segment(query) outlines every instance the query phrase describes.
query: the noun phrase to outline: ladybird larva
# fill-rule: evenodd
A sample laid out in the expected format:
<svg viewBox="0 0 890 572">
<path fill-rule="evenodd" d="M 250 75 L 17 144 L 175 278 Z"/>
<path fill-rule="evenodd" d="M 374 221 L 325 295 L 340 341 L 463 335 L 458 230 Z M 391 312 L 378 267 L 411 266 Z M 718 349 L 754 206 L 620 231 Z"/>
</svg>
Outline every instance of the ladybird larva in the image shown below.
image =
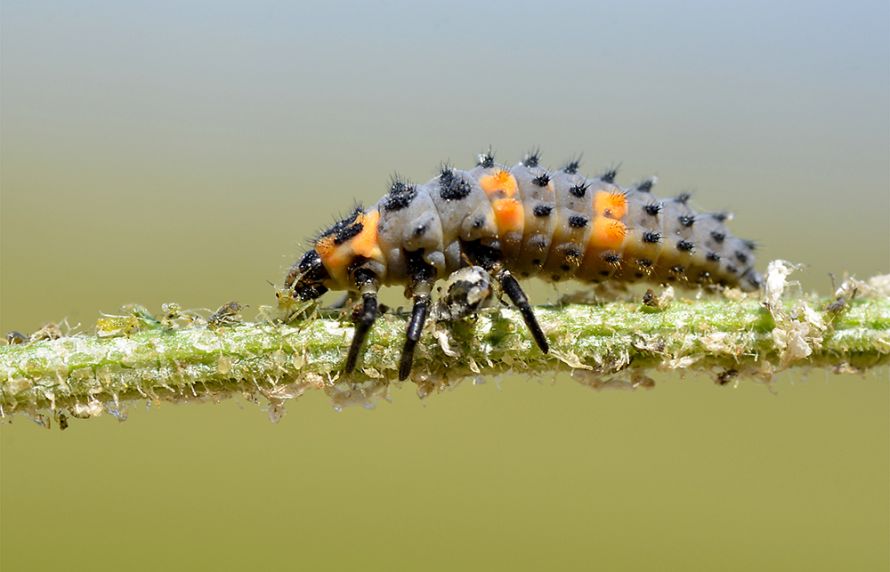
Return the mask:
<svg viewBox="0 0 890 572">
<path fill-rule="evenodd" d="M 284 283 L 297 299 L 316 299 L 329 290 L 348 290 L 362 300 L 344 369 L 348 373 L 355 369 L 363 341 L 378 315 L 377 292 L 382 285 L 403 285 L 413 304 L 400 364 L 399 379 L 409 378 L 414 351 L 430 309 L 433 283 L 472 263 L 488 272 L 520 312 L 537 345 L 546 353 L 550 347 L 515 276 L 594 283 L 608 280 L 657 282 L 690 286 L 711 284 L 757 290 L 762 280 L 754 268 L 754 242 L 734 237 L 726 228 L 726 213 L 697 213 L 688 204 L 688 193 L 661 200 L 653 195 L 654 177 L 624 189 L 615 183 L 614 168 L 592 179 L 580 174 L 577 159 L 554 171 L 542 168 L 537 151 L 510 168 L 496 163 L 491 152 L 479 156 L 477 167 L 467 171 L 446 166 L 425 185 L 394 179 L 388 193 L 369 209 L 358 208 L 319 234 L 312 246 L 291 269 Z"/>
</svg>

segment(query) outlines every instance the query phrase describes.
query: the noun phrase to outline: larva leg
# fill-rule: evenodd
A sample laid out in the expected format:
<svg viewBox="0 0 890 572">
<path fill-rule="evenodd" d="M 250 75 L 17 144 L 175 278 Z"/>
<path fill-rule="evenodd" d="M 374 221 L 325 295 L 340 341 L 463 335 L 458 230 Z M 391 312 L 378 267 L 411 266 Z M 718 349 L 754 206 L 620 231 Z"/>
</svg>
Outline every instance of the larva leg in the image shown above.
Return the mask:
<svg viewBox="0 0 890 572">
<path fill-rule="evenodd" d="M 518 282 L 508 270 L 502 267 L 502 254 L 497 247 L 483 245 L 477 241 L 464 244 L 463 250 L 472 261 L 496 276 L 503 290 L 520 312 L 538 347 L 545 353 L 549 353 L 549 344 L 535 316 L 528 299 Z"/>
<path fill-rule="evenodd" d="M 506 270 L 502 270 L 499 275 L 498 279 L 504 291 L 513 303 L 519 310 L 536 343 L 543 353 L 549 353 L 549 344 L 535 316 L 532 308 L 527 297 L 517 281 L 510 272 Z"/>
<path fill-rule="evenodd" d="M 424 261 L 419 254 L 408 260 L 411 283 L 410 290 L 413 294 L 413 304 L 411 317 L 407 328 L 406 337 L 400 360 L 399 371 L 399 380 L 404 381 L 410 376 L 416 345 L 421 336 L 424 324 L 429 313 L 430 305 L 430 295 L 436 274 L 435 268 Z"/>
<path fill-rule="evenodd" d="M 356 285 L 359 286 L 362 298 L 362 307 L 361 314 L 357 317 L 355 331 L 348 354 L 344 370 L 347 374 L 354 371 L 358 358 L 358 354 L 369 331 L 378 316 L 378 307 L 377 292 L 379 285 L 376 275 L 360 271 L 356 271 Z"/>
<path fill-rule="evenodd" d="M 400 360 L 399 371 L 399 380 L 404 381 L 409 377 L 413 362 L 415 347 L 420 338 L 424 324 L 429 312 L 430 298 L 427 293 L 426 295 L 415 295 L 413 305 L 410 321 L 408 325 L 406 337 Z"/>
</svg>

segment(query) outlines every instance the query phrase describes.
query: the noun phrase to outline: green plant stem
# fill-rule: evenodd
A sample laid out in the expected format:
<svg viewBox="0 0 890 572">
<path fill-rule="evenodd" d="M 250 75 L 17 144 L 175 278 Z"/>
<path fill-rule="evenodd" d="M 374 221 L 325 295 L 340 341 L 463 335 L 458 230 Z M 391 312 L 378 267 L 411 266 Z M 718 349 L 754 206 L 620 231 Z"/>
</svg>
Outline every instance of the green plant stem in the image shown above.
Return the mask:
<svg viewBox="0 0 890 572">
<path fill-rule="evenodd" d="M 475 320 L 429 325 L 417 349 L 413 377 L 421 396 L 449 386 L 464 377 L 514 372 L 537 375 L 572 370 L 580 381 L 596 386 L 611 383 L 649 385 L 648 371 L 678 369 L 711 371 L 722 384 L 743 375 L 765 378 L 787 367 L 816 367 L 855 372 L 890 362 L 890 298 L 883 294 L 843 300 L 813 298 L 770 305 L 768 293 L 765 301 L 751 298 L 672 301 L 660 310 L 640 303 L 620 302 L 539 307 L 535 311 L 553 347 L 549 355 L 542 354 L 532 341 L 517 312 L 507 308 L 485 310 Z M 310 317 L 289 325 L 271 320 L 252 322 L 166 324 L 139 311 L 115 319 L 125 327 L 109 332 L 107 320 L 96 334 L 77 334 L 54 339 L 0 347 L 0 405 L 4 416 L 20 410 L 36 415 L 92 417 L 106 410 L 117 410 L 126 400 L 176 400 L 211 399 L 237 394 L 266 397 L 275 409 L 285 400 L 312 388 L 325 390 L 338 404 L 366 401 L 385 392 L 395 379 L 406 322 L 405 315 L 386 314 L 375 324 L 357 373 L 347 376 L 339 374 L 353 329 L 347 318 Z"/>
</svg>

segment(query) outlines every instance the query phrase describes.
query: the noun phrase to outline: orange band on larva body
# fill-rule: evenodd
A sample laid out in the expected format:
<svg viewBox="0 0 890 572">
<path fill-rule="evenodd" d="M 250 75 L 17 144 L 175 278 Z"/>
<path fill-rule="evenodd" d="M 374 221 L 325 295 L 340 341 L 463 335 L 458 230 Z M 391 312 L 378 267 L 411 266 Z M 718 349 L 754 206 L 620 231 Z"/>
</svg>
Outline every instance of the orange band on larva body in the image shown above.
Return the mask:
<svg viewBox="0 0 890 572">
<path fill-rule="evenodd" d="M 496 224 L 500 235 L 503 236 L 511 232 L 522 231 L 524 227 L 524 211 L 522 203 L 516 199 L 512 198 L 495 199 L 492 203 L 492 207 L 494 211 Z"/>
<path fill-rule="evenodd" d="M 597 215 L 615 219 L 621 219 L 627 213 L 627 199 L 623 193 L 610 191 L 599 191 L 595 194 L 594 201 L 594 210 Z"/>
<path fill-rule="evenodd" d="M 358 256 L 383 262 L 383 255 L 379 246 L 378 233 L 379 211 L 375 210 L 368 213 L 360 213 L 352 224 L 362 224 L 362 230 L 353 237 L 341 244 L 337 244 L 333 236 L 325 237 L 317 242 L 315 249 L 329 273 L 336 282 L 341 283 L 345 280 L 347 268 Z"/>
<path fill-rule="evenodd" d="M 479 178 L 479 184 L 486 194 L 490 196 L 498 192 L 502 197 L 512 198 L 518 193 L 518 185 L 516 180 L 512 174 L 504 170 L 500 170 L 492 174 L 485 175 Z"/>
<path fill-rule="evenodd" d="M 378 224 L 380 217 L 379 211 L 375 210 L 359 216 L 357 221 L 363 225 L 362 231 L 351 240 L 350 243 L 355 254 L 370 259 L 381 259 L 382 255 L 378 241 Z"/>
<path fill-rule="evenodd" d="M 336 245 L 333 237 L 326 237 L 318 241 L 315 248 L 324 266 L 332 277 L 338 282 L 342 282 L 345 278 L 346 268 L 353 258 L 352 249 L 346 244 Z"/>
<path fill-rule="evenodd" d="M 602 216 L 597 216 L 594 221 L 593 230 L 588 247 L 599 249 L 618 249 L 622 244 L 627 232 L 627 227 L 621 222 L 617 220 L 606 218 Z"/>
</svg>

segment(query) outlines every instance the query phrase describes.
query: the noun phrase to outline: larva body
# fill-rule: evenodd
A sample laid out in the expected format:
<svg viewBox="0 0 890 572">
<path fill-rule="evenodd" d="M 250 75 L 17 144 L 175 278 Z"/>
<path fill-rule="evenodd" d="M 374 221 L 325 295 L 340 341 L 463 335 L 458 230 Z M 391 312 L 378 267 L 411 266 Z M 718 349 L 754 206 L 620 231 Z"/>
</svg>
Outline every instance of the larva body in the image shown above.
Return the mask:
<svg viewBox="0 0 890 572">
<path fill-rule="evenodd" d="M 345 369 L 354 368 L 361 342 L 377 314 L 376 291 L 382 285 L 404 285 L 415 303 L 399 376 L 404 379 L 408 375 L 414 347 L 427 314 L 432 283 L 471 263 L 490 271 L 520 310 L 542 350 L 547 351 L 546 341 L 514 276 L 589 282 L 609 280 L 668 282 L 684 285 L 715 284 L 755 290 L 762 280 L 754 269 L 753 243 L 733 236 L 725 227 L 726 214 L 699 214 L 688 206 L 688 194 L 661 201 L 652 194 L 653 179 L 627 189 L 614 184 L 615 171 L 591 179 L 578 173 L 578 162 L 571 162 L 559 170 L 549 171 L 540 166 L 537 154 L 531 154 L 512 168 L 499 165 L 487 153 L 471 171 L 443 168 L 440 175 L 423 185 L 394 180 L 389 193 L 368 210 L 358 209 L 320 234 L 314 245 L 291 270 L 284 284 L 300 299 L 314 299 L 330 289 L 351 291 L 363 295 L 363 310 Z"/>
</svg>

